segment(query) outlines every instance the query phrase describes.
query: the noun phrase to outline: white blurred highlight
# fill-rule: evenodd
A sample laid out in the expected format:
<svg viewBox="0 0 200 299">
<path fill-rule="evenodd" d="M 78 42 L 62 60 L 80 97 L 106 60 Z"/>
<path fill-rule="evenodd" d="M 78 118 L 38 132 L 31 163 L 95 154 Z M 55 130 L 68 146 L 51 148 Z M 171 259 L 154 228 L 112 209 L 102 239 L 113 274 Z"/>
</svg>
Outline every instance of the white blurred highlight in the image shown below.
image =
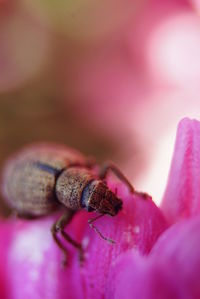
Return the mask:
<svg viewBox="0 0 200 299">
<path fill-rule="evenodd" d="M 43 261 L 45 254 L 46 251 L 49 250 L 50 246 L 52 242 L 52 237 L 49 230 L 50 224 L 51 223 L 42 223 L 42 230 L 41 227 L 41 223 L 37 223 L 34 227 L 28 227 L 28 228 L 21 231 L 17 234 L 16 234 L 15 238 L 11 247 L 11 259 L 15 258 L 14 259 L 20 262 L 26 261 L 27 262 L 34 263 L 34 265 L 40 265 Z M 39 245 L 39 249 L 38 251 L 38 247 Z"/>
<path fill-rule="evenodd" d="M 157 26 L 150 36 L 148 42 L 147 59 L 151 70 L 158 81 L 163 80 L 163 82 L 177 86 L 181 86 L 185 85 L 192 86 L 198 86 L 200 79 L 200 19 L 196 14 L 184 12 L 168 17 Z"/>
<path fill-rule="evenodd" d="M 156 93 L 149 98 L 149 103 L 145 105 L 146 109 L 141 110 L 141 114 L 137 122 L 137 129 L 140 134 L 140 138 L 145 141 L 144 148 L 146 145 L 146 152 L 148 160 L 148 164 L 144 170 L 140 174 L 133 183 L 138 190 L 144 191 L 152 195 L 154 201 L 159 205 L 165 190 L 174 148 L 177 126 L 180 120 L 185 117 L 200 119 L 200 112 L 199 108 L 200 102 L 200 89 L 194 89 L 193 91 L 187 90 L 188 89 L 175 92 L 165 90 Z M 134 122 L 134 129 L 136 128 Z"/>
<path fill-rule="evenodd" d="M 141 179 L 138 184 L 140 190 L 146 190 L 152 196 L 155 203 L 159 205 L 162 199 L 163 194 L 165 189 L 169 171 L 170 167 L 171 160 L 173 152 L 175 138 L 176 130 L 176 124 L 174 127 L 169 130 L 162 138 L 160 138 L 159 142 L 154 150 L 154 152 L 151 158 L 151 163 L 145 176 L 140 178 Z"/>
</svg>

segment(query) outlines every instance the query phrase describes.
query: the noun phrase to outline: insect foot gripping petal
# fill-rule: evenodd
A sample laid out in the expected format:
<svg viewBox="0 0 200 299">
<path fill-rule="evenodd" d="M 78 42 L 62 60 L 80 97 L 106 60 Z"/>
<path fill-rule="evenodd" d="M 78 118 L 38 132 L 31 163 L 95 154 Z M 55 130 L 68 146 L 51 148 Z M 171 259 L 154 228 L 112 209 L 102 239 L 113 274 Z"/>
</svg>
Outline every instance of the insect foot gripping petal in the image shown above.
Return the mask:
<svg viewBox="0 0 200 299">
<path fill-rule="evenodd" d="M 99 180 L 96 180 L 92 182 L 92 190 L 89 197 L 88 202 L 89 207 L 93 209 L 102 214 L 108 214 L 112 216 L 115 216 L 122 208 L 122 200 L 117 197 L 107 186 L 106 184 Z"/>
<path fill-rule="evenodd" d="M 68 258 L 68 251 L 66 247 L 65 247 L 63 243 L 58 237 L 58 233 L 60 233 L 63 238 L 69 243 L 77 249 L 79 253 L 79 260 L 81 264 L 84 260 L 84 255 L 82 247 L 82 245 L 76 241 L 67 234 L 64 229 L 66 226 L 71 220 L 74 214 L 74 211 L 68 210 L 66 210 L 64 214 L 54 223 L 51 229 L 52 235 L 59 248 L 60 248 L 63 253 L 63 257 L 62 264 L 64 266 L 66 266 L 68 262 L 67 256 Z"/>
</svg>

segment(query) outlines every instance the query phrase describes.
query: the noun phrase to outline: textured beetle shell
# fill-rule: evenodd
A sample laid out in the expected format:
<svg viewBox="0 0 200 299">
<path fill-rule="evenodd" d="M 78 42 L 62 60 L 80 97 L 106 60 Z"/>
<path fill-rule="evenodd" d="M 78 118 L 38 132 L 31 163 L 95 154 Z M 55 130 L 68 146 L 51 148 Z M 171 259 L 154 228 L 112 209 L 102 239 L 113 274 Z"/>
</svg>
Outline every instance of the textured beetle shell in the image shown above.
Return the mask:
<svg viewBox="0 0 200 299">
<path fill-rule="evenodd" d="M 56 172 L 58 173 L 71 165 L 79 165 L 83 166 L 86 165 L 86 159 L 83 155 L 76 151 L 67 147 L 50 144 L 36 144 L 25 149 L 8 161 L 3 173 L 2 184 L 2 188 L 3 196 L 8 204 L 20 214 L 30 216 L 37 216 L 44 215 L 49 213 L 58 206 L 58 203 L 55 194 L 55 186 L 57 177 Z M 47 165 L 50 169 L 55 171 L 50 171 L 42 167 L 38 167 L 38 165 Z"/>
<path fill-rule="evenodd" d="M 62 173 L 58 178 L 56 184 L 56 193 L 58 200 L 62 203 L 67 207 L 74 210 L 78 210 L 83 208 L 82 203 L 82 194 L 85 187 L 87 187 L 90 182 L 96 179 L 96 177 L 92 171 L 85 168 L 76 167 L 72 167 L 62 172 Z"/>
</svg>

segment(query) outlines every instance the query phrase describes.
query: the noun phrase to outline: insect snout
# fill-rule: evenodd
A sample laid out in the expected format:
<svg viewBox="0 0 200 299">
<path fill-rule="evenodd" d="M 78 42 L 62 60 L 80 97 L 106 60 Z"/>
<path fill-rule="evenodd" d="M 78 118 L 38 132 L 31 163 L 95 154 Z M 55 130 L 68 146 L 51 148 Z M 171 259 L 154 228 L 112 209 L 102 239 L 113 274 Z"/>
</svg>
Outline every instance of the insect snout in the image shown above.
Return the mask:
<svg viewBox="0 0 200 299">
<path fill-rule="evenodd" d="M 113 216 L 115 216 L 122 208 L 122 200 L 117 197 L 108 187 L 105 183 L 100 180 L 94 180 L 90 187 L 91 188 L 90 195 L 87 200 L 87 206 L 91 209 L 92 209 L 101 214 L 107 214 Z"/>
</svg>

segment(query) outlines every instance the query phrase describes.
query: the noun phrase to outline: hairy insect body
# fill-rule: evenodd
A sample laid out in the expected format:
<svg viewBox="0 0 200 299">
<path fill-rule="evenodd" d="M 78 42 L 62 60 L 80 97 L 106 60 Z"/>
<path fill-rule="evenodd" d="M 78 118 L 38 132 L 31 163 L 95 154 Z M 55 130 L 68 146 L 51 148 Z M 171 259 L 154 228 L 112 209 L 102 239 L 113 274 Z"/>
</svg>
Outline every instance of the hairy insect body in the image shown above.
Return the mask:
<svg viewBox="0 0 200 299">
<path fill-rule="evenodd" d="M 59 201 L 65 206 L 73 210 L 85 209 L 90 212 L 95 210 L 103 214 L 108 214 L 112 216 L 116 215 L 121 208 L 122 204 L 121 200 L 117 198 L 115 194 L 108 188 L 106 184 L 101 181 L 103 180 L 98 180 L 94 172 L 86 168 L 74 167 L 70 167 L 61 173 L 57 180 L 56 185 L 56 195 Z"/>
<path fill-rule="evenodd" d="M 105 240 L 113 244 L 111 239 L 104 237 L 92 223 L 98 218 L 105 214 L 113 216 L 117 215 L 122 208 L 122 200 L 114 193 L 109 188 L 104 180 L 108 171 L 111 170 L 121 180 L 125 183 L 131 192 L 135 191 L 132 186 L 118 168 L 111 163 L 107 164 L 101 169 L 99 173 L 94 169 L 95 165 L 91 166 L 91 161 L 78 152 L 65 146 L 59 146 L 52 144 L 36 144 L 35 146 L 31 146 L 19 153 L 7 163 L 3 173 L 2 189 L 3 197 L 12 209 L 14 209 L 20 216 L 29 217 L 36 217 L 49 214 L 57 209 L 61 206 L 65 208 L 65 212 L 52 227 L 52 234 L 55 241 L 63 252 L 66 258 L 66 249 L 56 234 L 59 233 L 69 242 L 79 250 L 82 257 L 82 246 L 74 240 L 65 232 L 64 228 L 71 220 L 76 211 L 84 209 L 89 212 L 94 211 L 98 212 L 100 216 L 89 220 L 90 226 Z"/>
<path fill-rule="evenodd" d="M 79 210 L 84 208 L 82 202 L 82 195 L 84 190 L 88 185 L 91 181 L 96 179 L 96 177 L 92 171 L 87 169 L 88 168 L 80 167 L 69 167 L 69 168 L 62 172 L 58 178 L 56 184 L 56 195 L 59 201 L 60 202 L 65 206 L 73 210 Z"/>
<path fill-rule="evenodd" d="M 9 205 L 21 215 L 28 216 L 41 216 L 47 214 L 51 211 L 57 207 L 57 203 L 54 199 L 55 175 L 39 169 L 34 164 L 34 162 L 19 161 L 19 163 L 14 164 L 10 166 L 7 170 L 5 179 L 7 180 L 7 183 L 3 185 L 4 196 Z"/>
<path fill-rule="evenodd" d="M 17 155 L 7 163 L 3 176 L 2 189 L 4 197 L 8 204 L 21 215 L 28 216 L 42 216 L 51 213 L 51 211 L 56 209 L 59 205 L 55 192 L 55 187 L 58 176 L 62 171 L 71 165 L 86 165 L 86 160 L 82 155 L 72 151 L 67 148 L 59 147 L 54 148 L 40 144 L 39 146 L 30 148 Z"/>
</svg>

